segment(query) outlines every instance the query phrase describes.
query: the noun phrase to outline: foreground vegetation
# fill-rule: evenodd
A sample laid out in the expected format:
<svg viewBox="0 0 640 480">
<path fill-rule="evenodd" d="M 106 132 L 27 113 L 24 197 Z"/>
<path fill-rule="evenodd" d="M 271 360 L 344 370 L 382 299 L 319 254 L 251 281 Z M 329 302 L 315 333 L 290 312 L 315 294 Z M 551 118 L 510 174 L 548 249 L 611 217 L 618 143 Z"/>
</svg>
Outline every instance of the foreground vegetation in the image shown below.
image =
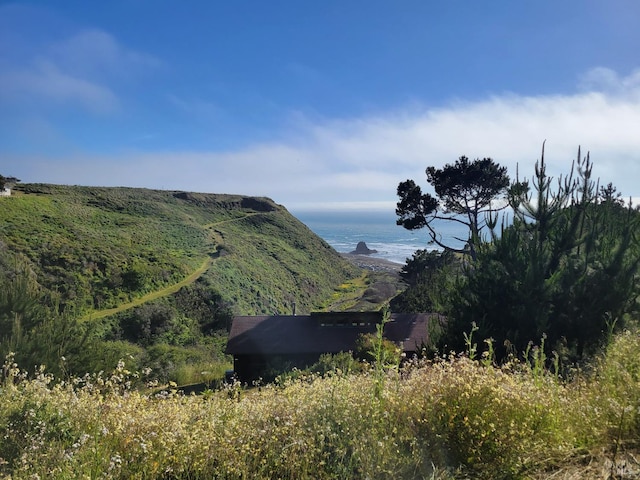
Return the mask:
<svg viewBox="0 0 640 480">
<path fill-rule="evenodd" d="M 199 396 L 185 396 L 173 391 L 153 392 L 152 388 L 133 388 L 144 381 L 145 374 L 130 374 L 122 363 L 112 374 L 56 379 L 42 373 L 29 380 L 11 361 L 5 365 L 0 393 L 0 473 L 11 478 L 137 478 L 141 479 L 254 478 L 484 478 L 637 478 L 640 468 L 637 461 L 640 444 L 640 336 L 627 331 L 614 339 L 605 355 L 594 363 L 592 373 L 574 372 L 572 380 L 564 380 L 541 368 L 541 359 L 532 354 L 528 363 L 511 362 L 499 367 L 486 359 L 472 360 L 466 355 L 421 362 L 383 372 L 375 366 L 356 375 L 339 371 L 244 391 L 235 385 Z"/>
</svg>

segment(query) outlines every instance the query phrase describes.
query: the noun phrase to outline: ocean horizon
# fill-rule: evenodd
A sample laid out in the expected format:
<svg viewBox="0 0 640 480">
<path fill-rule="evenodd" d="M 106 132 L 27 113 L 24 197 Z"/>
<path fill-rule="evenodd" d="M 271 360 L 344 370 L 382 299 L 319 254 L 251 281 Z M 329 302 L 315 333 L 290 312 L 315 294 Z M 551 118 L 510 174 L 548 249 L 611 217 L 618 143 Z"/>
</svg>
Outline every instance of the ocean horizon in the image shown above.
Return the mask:
<svg viewBox="0 0 640 480">
<path fill-rule="evenodd" d="M 391 261 L 400 264 L 405 264 L 417 250 L 441 250 L 437 246 L 429 243 L 429 237 L 426 229 L 410 231 L 396 224 L 395 212 L 377 211 L 364 211 L 347 210 L 343 211 L 306 211 L 295 212 L 291 213 L 337 251 L 341 253 L 349 253 L 355 250 L 357 245 L 361 241 L 365 242 L 368 248 L 377 251 L 370 256 Z M 437 231 L 441 233 L 443 240 L 446 244 L 457 248 L 462 246 L 462 242 L 458 241 L 455 237 L 463 238 L 467 235 L 465 230 L 453 222 L 439 221 L 436 225 Z"/>
</svg>

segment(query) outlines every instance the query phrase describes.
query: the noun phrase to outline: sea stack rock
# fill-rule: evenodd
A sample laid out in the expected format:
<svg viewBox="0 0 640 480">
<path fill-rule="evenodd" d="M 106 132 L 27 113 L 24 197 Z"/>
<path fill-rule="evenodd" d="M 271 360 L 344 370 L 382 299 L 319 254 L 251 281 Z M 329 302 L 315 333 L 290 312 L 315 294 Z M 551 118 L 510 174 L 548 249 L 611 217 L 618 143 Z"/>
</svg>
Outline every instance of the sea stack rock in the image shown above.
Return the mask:
<svg viewBox="0 0 640 480">
<path fill-rule="evenodd" d="M 377 253 L 377 250 L 371 249 L 369 249 L 364 241 L 360 241 L 362 242 L 358 242 L 356 249 L 354 251 L 350 252 L 351 254 L 366 255 Z"/>
</svg>

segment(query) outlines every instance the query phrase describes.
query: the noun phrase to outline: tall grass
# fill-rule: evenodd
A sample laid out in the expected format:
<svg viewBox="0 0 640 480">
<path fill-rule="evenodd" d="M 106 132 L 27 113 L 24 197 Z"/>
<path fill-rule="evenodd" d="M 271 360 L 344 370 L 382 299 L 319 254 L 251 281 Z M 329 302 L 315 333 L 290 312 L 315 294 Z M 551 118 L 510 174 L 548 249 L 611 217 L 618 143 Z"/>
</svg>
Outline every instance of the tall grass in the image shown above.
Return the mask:
<svg viewBox="0 0 640 480">
<path fill-rule="evenodd" d="M 486 479 L 543 478 L 590 454 L 600 453 L 613 462 L 625 452 L 637 451 L 640 441 L 640 340 L 636 332 L 617 336 L 590 376 L 578 375 L 568 382 L 550 373 L 543 374 L 519 363 L 498 367 L 463 356 L 453 356 L 433 362 L 416 362 L 399 370 L 390 370 L 382 383 L 375 369 L 356 375 L 333 373 L 322 377 L 310 376 L 277 386 L 272 385 L 246 390 L 237 385 L 198 396 L 186 396 L 171 391 L 158 394 L 131 385 L 144 383 L 144 376 L 127 372 L 123 363 L 111 374 L 59 380 L 38 371 L 29 378 L 9 361 L 5 364 L 0 392 L 0 473 L 13 478 L 137 478 L 141 479 L 260 478 L 482 478 Z"/>
</svg>

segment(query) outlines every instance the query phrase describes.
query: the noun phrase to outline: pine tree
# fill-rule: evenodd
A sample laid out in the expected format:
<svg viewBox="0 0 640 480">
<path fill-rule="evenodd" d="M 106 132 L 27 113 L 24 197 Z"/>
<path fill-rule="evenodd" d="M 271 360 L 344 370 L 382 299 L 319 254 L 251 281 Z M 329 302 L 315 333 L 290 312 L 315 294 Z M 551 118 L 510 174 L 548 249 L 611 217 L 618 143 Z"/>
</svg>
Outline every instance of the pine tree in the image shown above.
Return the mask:
<svg viewBox="0 0 640 480">
<path fill-rule="evenodd" d="M 580 150 L 569 175 L 559 178 L 556 185 L 546 173 L 543 148 L 541 160 L 536 164 L 532 193 L 527 182 L 517 182 L 509 198 L 514 211 L 513 225 L 502 229 L 491 244 L 484 244 L 478 254 L 478 261 L 468 266 L 466 275 L 459 280 L 451 298 L 447 339 L 450 347 L 460 348 L 463 335 L 474 321 L 478 327 L 478 335 L 495 340 L 496 351 L 503 355 L 525 351 L 529 342 L 535 342 L 546 336 L 546 344 L 566 354 L 569 360 L 579 360 L 592 353 L 607 339 L 607 333 L 623 326 L 626 314 L 635 306 L 638 293 L 637 273 L 640 255 L 636 232 L 639 226 L 639 215 L 629 207 L 625 209 L 617 202 L 601 200 L 596 183 L 592 178 L 592 165 L 588 155 L 582 160 Z"/>
<path fill-rule="evenodd" d="M 447 164 L 441 170 L 431 166 L 426 169 L 427 182 L 435 189 L 436 197 L 428 193 L 423 194 L 421 188 L 412 179 L 401 182 L 397 188 L 398 201 L 396 211 L 398 218 L 396 223 L 409 230 L 426 228 L 431 242 L 448 251 L 468 255 L 475 259 L 478 247 L 481 242 L 482 229 L 487 225 L 491 226 L 494 218 L 494 202 L 504 196 L 509 185 L 509 178 L 506 172 L 506 167 L 502 167 L 490 158 L 476 159 L 471 161 L 465 156 L 461 156 L 453 165 Z M 466 243 L 463 248 L 456 248 L 443 242 L 441 235 L 435 229 L 433 220 L 444 220 L 466 226 L 468 230 L 468 238 L 455 238 Z"/>
</svg>

